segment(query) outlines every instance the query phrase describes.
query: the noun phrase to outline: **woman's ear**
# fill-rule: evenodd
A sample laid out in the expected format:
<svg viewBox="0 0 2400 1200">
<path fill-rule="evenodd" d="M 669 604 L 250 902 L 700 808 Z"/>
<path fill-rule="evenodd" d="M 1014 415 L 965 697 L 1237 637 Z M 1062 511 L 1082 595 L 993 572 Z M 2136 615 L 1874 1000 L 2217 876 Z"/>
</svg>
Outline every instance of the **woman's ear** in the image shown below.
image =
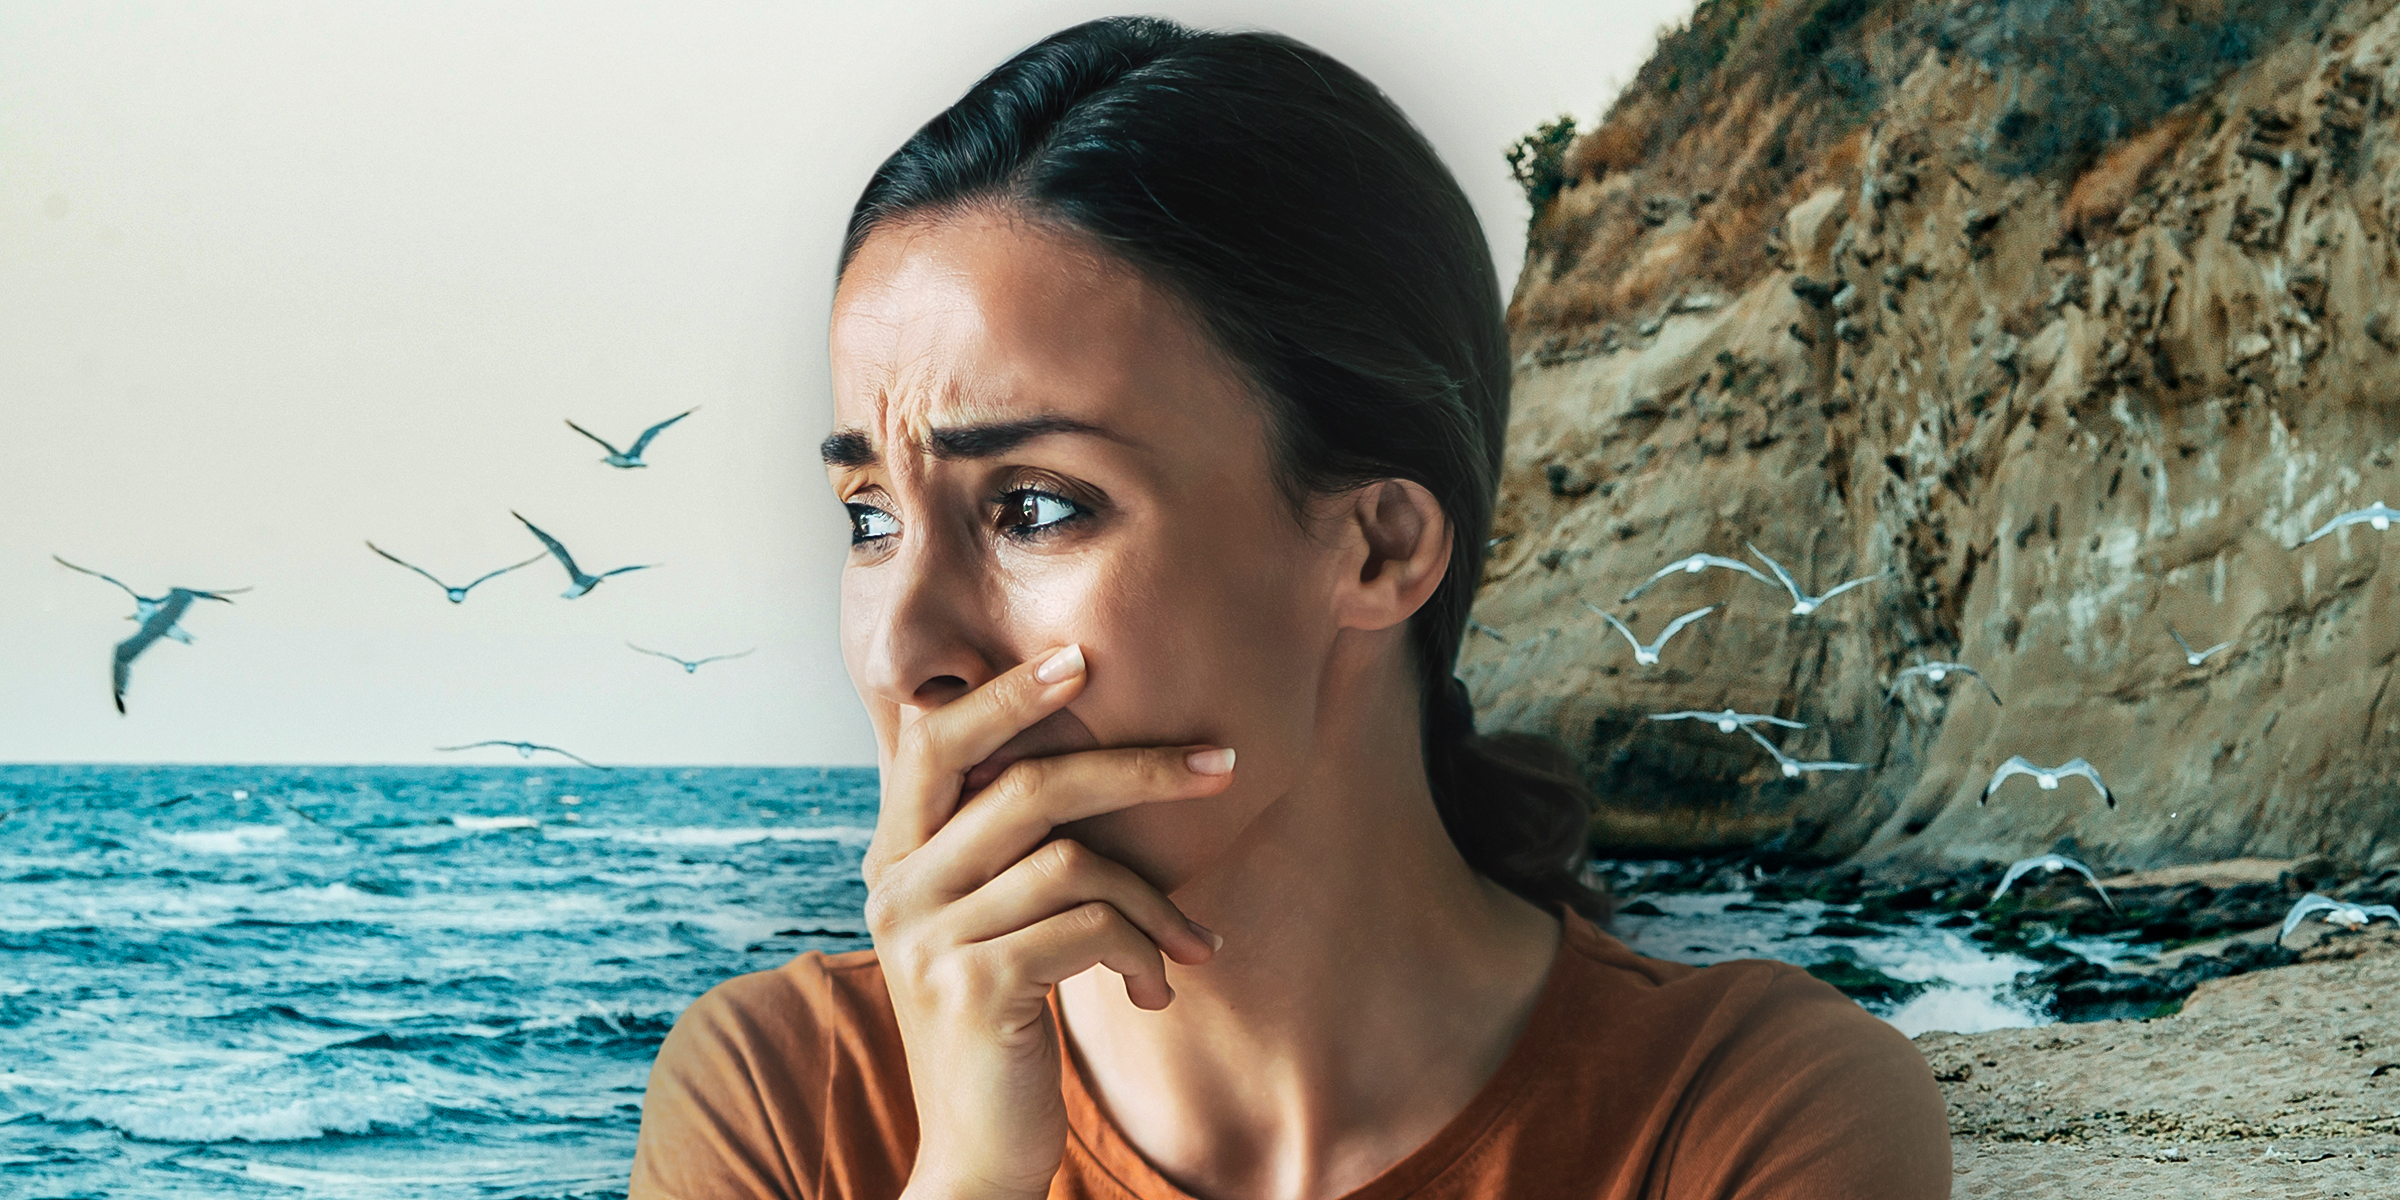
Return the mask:
<svg viewBox="0 0 2400 1200">
<path fill-rule="evenodd" d="M 1404 480 L 1383 480 L 1341 494 L 1335 515 L 1353 570 L 1346 570 L 1337 582 L 1336 609 L 1339 623 L 1344 628 L 1383 629 L 1404 623 L 1429 599 L 1442 580 L 1449 563 L 1452 535 L 1447 519 L 1432 494 L 1420 484 Z"/>
</svg>

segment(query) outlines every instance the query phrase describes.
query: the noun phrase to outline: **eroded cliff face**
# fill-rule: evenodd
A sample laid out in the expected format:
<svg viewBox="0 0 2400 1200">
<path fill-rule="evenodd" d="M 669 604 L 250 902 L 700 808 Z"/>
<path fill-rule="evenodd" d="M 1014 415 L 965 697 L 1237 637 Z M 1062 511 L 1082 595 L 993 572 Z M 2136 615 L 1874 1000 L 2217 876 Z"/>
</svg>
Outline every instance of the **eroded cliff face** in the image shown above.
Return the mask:
<svg viewBox="0 0 2400 1200">
<path fill-rule="evenodd" d="M 1574 751 L 1603 801 L 1594 841 L 1622 851 L 1753 847 L 1926 870 L 2013 859 L 2064 846 L 2106 871 L 2250 855 L 2383 865 L 2400 856 L 2400 534 L 2358 524 L 2302 545 L 2329 518 L 2400 494 L 2400 15 L 2391 0 L 2325 4 L 2084 161 L 2048 172 L 1995 161 L 1995 135 L 2023 137 L 2026 76 L 1886 19 L 1879 34 L 1889 80 L 1866 113 L 1763 194 L 1754 162 L 1769 130 L 1789 140 L 1794 109 L 1753 78 L 1698 136 L 1722 148 L 1722 186 L 1684 161 L 1631 161 L 1617 119 L 1568 150 L 1568 183 L 1542 212 L 1511 314 L 1521 353 L 1496 543 L 1462 665 L 1486 728 L 1547 734 Z M 1723 568 L 1667 577 L 1630 604 L 1620 597 L 1668 562 L 1702 551 L 1744 559 L 1752 541 L 1812 589 L 1890 571 L 1801 617 L 1784 591 Z M 1805 721 L 1807 729 L 1766 731 L 1793 757 L 1864 762 L 1868 771 L 1784 776 L 1750 737 L 1646 714 L 1729 708 Z M 2046 791 L 2019 777 L 1983 803 L 1985 784 L 2012 754 L 2046 765 L 2087 758 L 2117 793 L 2113 810 L 2078 778 Z M 1647 640 L 1677 614 L 1715 604 L 1647 666 L 1583 600 L 1615 613 Z M 1893 680 L 1922 660 L 1959 660 L 1980 670 L 2004 704 L 1966 678 Z M 2198 647 L 2232 643 L 2193 667 L 2168 627 Z"/>
</svg>

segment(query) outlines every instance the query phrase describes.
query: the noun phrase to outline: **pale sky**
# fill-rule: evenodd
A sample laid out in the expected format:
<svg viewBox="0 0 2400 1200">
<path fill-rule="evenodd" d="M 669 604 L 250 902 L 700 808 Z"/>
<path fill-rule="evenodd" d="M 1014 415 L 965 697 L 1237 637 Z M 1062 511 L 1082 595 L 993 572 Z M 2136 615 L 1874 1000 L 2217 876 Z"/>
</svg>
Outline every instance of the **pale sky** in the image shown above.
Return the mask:
<svg viewBox="0 0 2400 1200">
<path fill-rule="evenodd" d="M 0 469 L 0 761 L 517 762 L 506 751 L 442 756 L 432 746 L 494 738 L 545 741 L 614 763 L 871 764 L 871 735 L 836 650 L 836 581 L 848 529 L 813 454 L 831 419 L 823 346 L 833 260 L 846 213 L 876 162 L 986 70 L 1056 28 L 1125 9 L 1101 3 L 306 3 L 0 5 L 0 410 L 11 451 Z M 1194 25 L 1274 27 L 1341 57 L 1395 96 L 1458 172 L 1484 219 L 1505 283 L 1518 265 L 1526 211 L 1500 156 L 1506 143 L 1562 110 L 1591 122 L 1691 0 L 1391 4 L 1219 2 L 1148 5 Z M 123 593 L 50 562 L 53 552 L 157 596 L 171 586 L 256 588 L 186 616 L 195 646 L 159 642 L 137 662 L 124 718 L 108 699 L 109 648 L 134 629 Z M 511 507 L 561 538 L 587 569 L 657 562 L 570 603 L 549 561 L 492 581 L 455 607 L 431 584 L 368 553 L 364 538 L 457 582 L 538 552 Z M 614 471 L 562 418 L 617 441 L 694 404 L 702 410 L 654 442 L 647 471 Z M 625 648 L 628 640 L 688 657 L 758 648 L 693 675 Z"/>
</svg>

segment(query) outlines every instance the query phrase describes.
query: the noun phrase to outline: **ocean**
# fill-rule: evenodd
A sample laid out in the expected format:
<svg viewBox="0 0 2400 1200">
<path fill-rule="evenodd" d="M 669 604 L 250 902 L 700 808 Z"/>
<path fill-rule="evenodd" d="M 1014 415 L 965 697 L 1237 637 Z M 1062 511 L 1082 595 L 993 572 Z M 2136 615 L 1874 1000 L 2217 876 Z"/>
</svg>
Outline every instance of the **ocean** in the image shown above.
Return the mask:
<svg viewBox="0 0 2400 1200">
<path fill-rule="evenodd" d="M 735 768 L 0 766 L 0 907 L 0 1197 L 603 1198 L 623 1195 L 649 1062 L 679 1012 L 713 984 L 808 951 L 865 947 L 858 863 L 871 833 L 876 795 L 872 770 Z M 1652 914 L 1621 917 L 1615 932 L 1645 955 L 1701 963 L 1753 956 L 1864 968 L 1883 990 L 1862 1001 L 1906 1032 L 2038 1024 L 2047 1019 L 2009 986 L 2033 965 L 1935 925 L 1821 934 L 1837 911 L 1815 901 L 1757 904 L 1742 890 L 1647 896 Z"/>
</svg>

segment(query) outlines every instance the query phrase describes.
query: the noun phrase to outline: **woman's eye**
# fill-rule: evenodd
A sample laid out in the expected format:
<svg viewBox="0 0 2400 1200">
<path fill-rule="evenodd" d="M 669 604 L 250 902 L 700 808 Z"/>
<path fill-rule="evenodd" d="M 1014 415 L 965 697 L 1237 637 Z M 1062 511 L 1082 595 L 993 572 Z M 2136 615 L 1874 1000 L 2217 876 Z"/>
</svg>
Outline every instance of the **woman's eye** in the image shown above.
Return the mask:
<svg viewBox="0 0 2400 1200">
<path fill-rule="evenodd" d="M 1005 531 L 1018 536 L 1039 535 L 1083 515 L 1085 510 L 1075 502 L 1053 493 L 1034 489 L 1019 489 L 1008 493 L 1002 498 L 1000 524 Z"/>
<path fill-rule="evenodd" d="M 898 522 L 892 514 L 868 504 L 848 503 L 846 507 L 851 519 L 853 545 L 866 544 L 898 533 Z"/>
</svg>

